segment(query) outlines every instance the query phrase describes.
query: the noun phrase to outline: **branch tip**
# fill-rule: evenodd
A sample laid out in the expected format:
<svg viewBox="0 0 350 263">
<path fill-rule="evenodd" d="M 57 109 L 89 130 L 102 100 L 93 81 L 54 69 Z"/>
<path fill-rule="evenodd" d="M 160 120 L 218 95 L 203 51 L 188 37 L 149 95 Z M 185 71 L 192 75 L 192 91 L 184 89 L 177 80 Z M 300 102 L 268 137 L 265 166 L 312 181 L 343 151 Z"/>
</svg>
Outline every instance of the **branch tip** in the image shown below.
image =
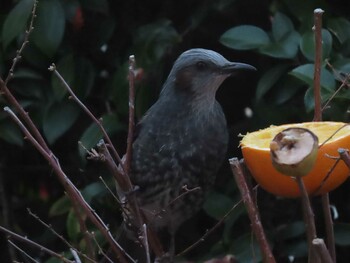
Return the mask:
<svg viewBox="0 0 350 263">
<path fill-rule="evenodd" d="M 56 70 L 56 66 L 53 62 L 50 67 L 49 66 L 48 70 L 53 72 L 54 71 Z"/>
<path fill-rule="evenodd" d="M 324 12 L 324 10 L 320 8 L 318 8 L 314 10 L 314 14 L 323 14 Z"/>
</svg>

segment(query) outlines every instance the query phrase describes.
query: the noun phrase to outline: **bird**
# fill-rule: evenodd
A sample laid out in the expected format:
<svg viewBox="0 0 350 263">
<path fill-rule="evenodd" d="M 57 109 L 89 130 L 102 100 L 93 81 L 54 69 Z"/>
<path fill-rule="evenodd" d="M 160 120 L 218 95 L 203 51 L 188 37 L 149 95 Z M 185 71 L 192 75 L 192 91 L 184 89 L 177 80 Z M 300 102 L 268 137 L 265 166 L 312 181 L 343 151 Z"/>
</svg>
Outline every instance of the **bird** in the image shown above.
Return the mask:
<svg viewBox="0 0 350 263">
<path fill-rule="evenodd" d="M 215 97 L 217 90 L 225 79 L 240 70 L 256 70 L 253 66 L 243 63 L 231 62 L 215 51 L 199 48 L 195 48 L 186 51 L 177 58 L 162 88 L 158 99 L 143 116 L 137 125 L 137 134 L 133 143 L 130 176 L 131 181 L 136 188 L 134 193 L 148 226 L 157 231 L 165 228 L 172 237 L 170 248 L 174 246 L 174 237 L 177 230 L 182 223 L 199 211 L 206 195 L 213 185 L 218 171 L 225 159 L 229 139 L 226 120 L 222 109 Z"/>
</svg>

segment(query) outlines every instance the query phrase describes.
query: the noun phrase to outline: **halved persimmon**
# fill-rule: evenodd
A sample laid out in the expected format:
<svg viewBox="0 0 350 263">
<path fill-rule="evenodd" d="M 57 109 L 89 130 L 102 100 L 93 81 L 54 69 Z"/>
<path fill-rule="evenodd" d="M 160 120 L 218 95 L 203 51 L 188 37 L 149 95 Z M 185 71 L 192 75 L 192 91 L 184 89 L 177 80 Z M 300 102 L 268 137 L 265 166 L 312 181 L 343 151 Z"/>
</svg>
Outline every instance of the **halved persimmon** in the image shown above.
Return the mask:
<svg viewBox="0 0 350 263">
<path fill-rule="evenodd" d="M 246 134 L 242 139 L 240 144 L 245 162 L 252 175 L 260 186 L 267 191 L 278 196 L 289 197 L 297 197 L 301 195 L 296 181 L 291 177 L 281 174 L 273 167 L 270 155 L 270 143 L 276 134 L 288 128 L 297 127 L 309 129 L 319 138 L 319 150 L 314 168 L 303 179 L 306 188 L 309 194 L 314 195 L 324 194 L 336 188 L 346 180 L 349 174 L 349 168 L 341 161 L 334 167 L 336 161 L 336 157 L 339 157 L 338 150 L 340 148 L 350 149 L 350 125 L 340 122 L 306 122 L 304 123 L 289 124 L 278 126 L 274 126 L 254 132 Z M 330 173 L 331 168 L 334 170 Z"/>
</svg>

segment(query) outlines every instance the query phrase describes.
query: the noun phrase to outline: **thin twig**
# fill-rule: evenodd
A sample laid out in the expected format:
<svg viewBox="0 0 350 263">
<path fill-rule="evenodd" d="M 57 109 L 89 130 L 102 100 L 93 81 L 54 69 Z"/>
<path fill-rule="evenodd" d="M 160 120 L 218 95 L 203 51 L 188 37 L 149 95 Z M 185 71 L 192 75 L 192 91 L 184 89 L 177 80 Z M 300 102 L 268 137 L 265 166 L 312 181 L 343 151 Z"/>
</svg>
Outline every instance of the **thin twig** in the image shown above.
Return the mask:
<svg viewBox="0 0 350 263">
<path fill-rule="evenodd" d="M 81 206 L 80 202 L 76 199 L 72 199 L 72 203 L 73 211 L 74 212 L 79 224 L 81 233 L 83 234 L 83 237 L 86 243 L 87 253 L 89 258 L 95 258 L 95 251 L 93 247 L 92 241 L 89 236 L 88 233 L 89 232 L 86 224 L 86 220 L 84 215 L 80 208 Z"/>
<path fill-rule="evenodd" d="M 103 255 L 105 259 L 111 263 L 114 263 L 106 254 L 101 247 L 98 242 L 95 236 L 95 234 L 96 233 L 92 232 L 90 234 L 96 245 L 98 247 L 99 253 Z"/>
<path fill-rule="evenodd" d="M 32 16 L 30 21 L 29 26 L 25 33 L 25 37 L 21 47 L 17 52 L 10 69 L 5 81 L 0 77 L 0 90 L 2 94 L 6 99 L 16 110 L 28 126 L 28 128 L 31 132 L 35 138 L 45 150 L 48 154 L 50 151 L 45 141 L 38 130 L 26 111 L 24 109 L 12 94 L 8 88 L 7 85 L 9 81 L 13 76 L 15 67 L 20 59 L 22 53 L 28 42 L 29 37 L 33 29 L 33 24 L 35 16 L 36 18 L 36 13 L 38 1 L 34 1 L 32 12 Z"/>
<path fill-rule="evenodd" d="M 136 223 L 137 221 L 137 226 L 141 227 L 144 223 L 144 219 L 137 202 L 135 195 L 131 194 L 134 190 L 129 190 L 124 186 L 128 183 L 119 183 L 120 178 L 118 178 L 118 174 L 121 174 L 118 171 L 118 167 L 113 160 L 110 154 L 107 146 L 103 140 L 102 140 L 97 144 L 98 152 L 102 157 L 101 157 L 104 161 L 117 182 L 117 193 L 122 203 L 126 196 L 127 196 L 129 206 L 125 208 L 125 205 L 121 205 L 121 208 L 124 210 L 130 207 L 135 217 Z M 162 246 L 156 234 L 151 228 L 147 230 L 148 235 L 147 239 L 151 248 L 158 258 L 164 254 Z M 128 217 L 129 212 L 125 212 L 124 215 Z M 145 251 L 145 254 L 149 253 L 149 251 Z M 143 243 L 145 238 L 140 242 Z M 143 244 L 145 249 L 146 245 L 147 244 Z M 127 178 L 123 176 L 122 178 Z"/>
<path fill-rule="evenodd" d="M 328 65 L 331 69 L 336 78 L 337 79 L 341 81 L 343 83 L 349 88 L 350 87 L 350 83 L 346 81 L 345 81 L 349 75 L 349 72 L 348 75 L 347 73 L 345 78 L 338 72 L 328 60 L 326 60 L 327 67 Z"/>
<path fill-rule="evenodd" d="M 8 229 L 12 229 L 11 210 L 9 206 L 9 202 L 8 195 L 5 188 L 6 187 L 5 180 L 4 182 L 5 177 L 2 169 L 2 165 L 0 165 L 0 189 L 1 209 L 1 213 L 3 226 Z M 8 251 L 11 259 L 13 262 L 16 258 L 15 250 L 12 246 L 8 245 Z"/>
<path fill-rule="evenodd" d="M 38 1 L 36 0 L 34 0 L 32 11 L 32 13 L 28 28 L 25 32 L 24 39 L 21 46 L 19 50 L 16 51 L 16 56 L 13 60 L 13 62 L 10 69 L 8 74 L 4 82 L 6 87 L 8 83 L 13 77 L 15 68 L 18 62 L 21 58 L 21 55 L 26 46 L 29 42 L 29 37 L 32 32 L 34 28 L 33 26 L 34 20 L 36 16 L 36 11 L 38 3 Z"/>
<path fill-rule="evenodd" d="M 134 189 L 126 169 L 118 153 L 114 147 L 107 133 L 102 124 L 91 112 L 79 99 L 64 79 L 57 70 L 55 65 L 53 63 L 49 69 L 51 71 L 57 76 L 70 95 L 70 96 L 85 112 L 98 126 L 100 130 L 101 130 L 109 148 L 111 149 L 114 156 L 119 164 L 121 168 L 122 172 L 118 169 L 119 168 L 115 169 L 115 165 L 109 167 L 113 167 L 113 174 L 116 179 L 118 184 L 123 192 L 130 192 Z M 136 199 L 134 196 L 130 196 L 129 201 L 131 207 L 135 216 L 136 221 L 138 226 L 141 227 L 144 223 L 144 221 L 141 213 Z M 152 248 L 156 253 L 163 250 L 160 248 L 156 248 L 151 244 Z M 155 240 L 158 238 L 155 236 L 150 240 Z M 153 233 L 153 231 L 149 231 L 148 233 Z M 160 244 L 158 241 L 154 244 Z"/>
<path fill-rule="evenodd" d="M 242 203 L 242 199 L 237 202 L 237 203 L 233 205 L 229 211 L 215 224 L 210 230 L 206 231 L 204 235 L 199 239 L 188 247 L 176 255 L 177 256 L 183 256 L 201 243 L 205 241 L 208 236 L 215 231 L 218 227 L 222 225 L 223 223 L 236 208 Z"/>
<path fill-rule="evenodd" d="M 114 161 L 110 153 L 109 148 L 102 138 L 98 143 L 97 146 L 98 152 L 93 154 L 95 154 L 95 159 L 98 159 L 102 161 L 106 164 L 108 169 L 109 169 L 111 174 L 114 178 L 116 181 L 117 193 L 120 201 L 125 195 L 125 193 L 129 193 L 133 191 L 134 190 L 129 190 L 128 182 L 125 180 L 130 177 L 124 175 L 120 176 L 120 175 L 124 172 L 120 170 L 120 166 L 118 167 Z"/>
<path fill-rule="evenodd" d="M 107 227 L 102 220 L 98 215 L 90 206 L 85 200 L 79 191 L 66 175 L 60 167 L 56 157 L 51 153 L 47 153 L 44 149 L 35 139 L 32 135 L 18 118 L 11 110 L 9 107 L 5 107 L 4 109 L 10 116 L 13 120 L 19 127 L 28 139 L 39 152 L 49 163 L 56 174 L 60 182 L 64 187 L 71 200 L 79 203 L 89 218 L 99 229 L 109 243 L 121 262 L 127 262 L 124 255 L 128 256 L 127 255 L 124 250 L 115 240 Z"/>
<path fill-rule="evenodd" d="M 319 263 L 333 263 L 336 261 L 333 261 L 330 255 L 327 250 L 327 248 L 323 240 L 324 239 L 317 238 L 312 241 L 312 244 L 314 248 L 320 256 L 321 262 Z"/>
<path fill-rule="evenodd" d="M 76 263 L 82 263 L 80 258 L 79 257 L 78 253 L 77 252 L 77 251 L 72 248 L 70 248 L 71 254 L 72 252 L 73 258 L 74 258 Z"/>
<path fill-rule="evenodd" d="M 346 123 L 340 127 L 332 134 L 323 142 L 321 143 L 323 144 L 319 145 L 319 148 L 323 147 L 326 143 L 334 137 L 338 132 L 350 124 Z"/>
<path fill-rule="evenodd" d="M 53 257 L 55 257 L 59 259 L 64 262 L 69 263 L 74 263 L 74 262 L 67 259 L 62 255 L 55 252 L 35 242 L 25 237 L 19 235 L 1 226 L 0 227 L 0 231 L 1 231 L 7 234 L 14 239 L 25 243 L 42 251 L 48 254 Z"/>
<path fill-rule="evenodd" d="M 263 257 L 264 262 L 269 263 L 274 263 L 276 262 L 271 250 L 270 246 L 268 242 L 261 222 L 259 213 L 247 184 L 245 178 L 243 170 L 237 158 L 233 158 L 229 160 L 230 166 L 238 187 L 241 193 L 241 195 L 246 207 L 253 231 L 256 237 L 260 247 Z"/>
<path fill-rule="evenodd" d="M 70 99 L 71 98 L 77 103 L 79 107 L 81 107 L 84 111 L 98 126 L 102 133 L 104 138 L 111 147 L 113 155 L 114 156 L 124 172 L 125 172 L 124 166 L 118 153 L 114 147 L 111 145 L 113 145 L 111 140 L 108 135 L 108 134 L 103 126 L 101 121 L 96 118 L 92 113 L 86 106 L 85 104 L 81 102 L 79 98 L 78 98 L 65 80 L 62 76 L 57 70 L 55 64 L 52 64 L 49 68 L 49 70 L 53 72 L 57 78 L 58 78 L 70 95 Z"/>
<path fill-rule="evenodd" d="M 45 151 L 45 152 L 49 154 L 51 152 L 42 136 L 31 119 L 28 114 L 16 99 L 10 91 L 4 81 L 0 78 L 0 89 L 3 95 L 9 103 L 9 104 L 13 106 L 27 125 L 32 134 L 35 139 L 41 146 Z"/>
<path fill-rule="evenodd" d="M 42 220 L 28 208 L 27 209 L 28 213 L 41 224 L 44 226 L 53 233 L 53 235 L 60 239 L 62 242 L 72 250 L 76 251 L 79 255 L 83 257 L 87 260 L 91 262 L 96 262 L 96 261 L 86 255 L 75 248 L 74 249 L 73 245 L 68 242 L 63 236 L 59 234 L 53 229 L 52 225 L 50 225 L 46 223 Z"/>
<path fill-rule="evenodd" d="M 345 79 L 343 79 L 342 83 L 339 87 L 332 95 L 327 101 L 323 107 L 322 108 L 322 112 L 327 108 L 330 103 L 335 97 L 344 87 L 348 85 L 348 82 L 350 78 L 350 74 L 347 74 Z"/>
<path fill-rule="evenodd" d="M 48 69 L 53 72 L 59 79 L 70 95 L 70 96 L 85 112 L 92 120 L 96 123 L 103 134 L 104 138 L 106 141 L 108 146 L 111 150 L 118 163 L 121 168 L 122 172 L 118 169 L 114 169 L 113 173 L 120 187 L 123 192 L 132 192 L 133 186 L 127 173 L 123 163 L 118 153 L 114 147 L 107 133 L 102 124 L 102 122 L 97 119 L 92 113 L 79 99 L 64 79 L 57 70 L 55 64 L 52 64 Z M 141 214 L 138 204 L 135 197 L 131 196 L 129 200 L 138 226 L 142 227 L 144 221 Z M 158 251 L 155 247 L 153 250 Z M 157 238 L 155 236 L 152 240 Z"/>
<path fill-rule="evenodd" d="M 301 198 L 303 211 L 304 219 L 306 227 L 307 238 L 308 242 L 308 262 L 311 263 L 319 262 L 318 259 L 318 254 L 315 254 L 315 252 L 312 245 L 312 242 L 317 236 L 314 218 L 314 213 L 313 213 L 309 197 L 303 181 L 302 177 L 298 176 L 296 179 L 301 194 Z"/>
<path fill-rule="evenodd" d="M 340 161 L 340 157 L 336 158 L 334 163 L 330 169 L 327 173 L 325 177 L 324 177 L 322 181 L 315 191 L 310 195 L 313 196 L 314 196 L 318 194 L 321 190 L 324 185 L 333 172 Z"/>
<path fill-rule="evenodd" d="M 326 262 L 336 262 L 335 240 L 335 239 L 333 227 L 333 222 L 331 214 L 331 208 L 328 194 L 323 194 L 321 200 L 322 198 L 322 204 L 325 223 L 326 231 L 326 240 L 328 248 L 327 254 L 331 259 L 331 261 L 323 261 Z M 321 259 L 325 253 L 322 249 Z M 328 208 L 328 211 L 325 210 Z M 326 249 L 325 245 L 324 248 Z"/>
<path fill-rule="evenodd" d="M 143 243 L 145 244 L 146 257 L 147 263 L 151 263 L 150 253 L 148 240 L 148 236 L 147 225 L 145 224 L 144 223 L 142 228 L 143 230 L 143 236 L 145 239 Z"/>
<path fill-rule="evenodd" d="M 340 157 L 345 164 L 346 164 L 349 169 L 350 169 L 350 161 L 349 150 L 341 148 L 340 149 L 339 147 L 338 152 L 340 156 Z"/>
<path fill-rule="evenodd" d="M 8 242 L 11 246 L 19 251 L 26 257 L 30 259 L 32 261 L 36 263 L 38 263 L 40 262 L 36 260 L 22 249 L 10 240 L 8 240 Z"/>
<path fill-rule="evenodd" d="M 132 55 L 129 58 L 129 72 L 128 76 L 129 86 L 129 121 L 128 126 L 127 147 L 125 161 L 124 165 L 125 163 L 126 174 L 129 174 L 131 164 L 132 154 L 132 148 L 134 135 L 135 117 L 135 62 L 135 57 L 136 56 Z"/>
<path fill-rule="evenodd" d="M 201 187 L 198 186 L 190 189 L 188 189 L 187 185 L 185 185 L 181 188 L 185 191 L 179 195 L 168 203 L 167 204 L 162 210 L 154 214 L 154 217 L 158 217 L 161 216 L 162 213 L 166 212 L 166 209 L 171 206 L 180 199 L 189 194 L 197 191 L 201 190 Z"/>
<path fill-rule="evenodd" d="M 99 178 L 104 185 L 106 189 L 107 189 L 114 199 L 120 206 L 121 204 L 121 202 L 118 198 L 113 192 L 102 177 L 101 175 Z"/>
<path fill-rule="evenodd" d="M 322 51 L 322 14 L 325 12 L 321 9 L 315 9 L 314 12 L 314 29 L 313 27 L 315 34 L 315 55 L 314 78 L 314 96 L 315 102 L 314 121 L 322 121 L 321 100 L 320 84 L 321 74 Z"/>
<path fill-rule="evenodd" d="M 314 10 L 314 19 L 315 45 L 315 60 L 314 83 L 314 94 L 315 104 L 314 121 L 322 121 L 322 110 L 326 108 L 326 107 L 330 101 L 329 99 L 323 109 L 321 107 L 321 75 L 322 53 L 322 16 L 324 12 L 322 9 L 319 8 Z M 329 195 L 330 194 L 326 193 L 322 195 L 322 207 L 325 220 L 325 224 L 327 236 L 327 243 L 329 252 L 335 262 L 335 247 L 333 225 L 332 219 L 330 211 Z M 308 240 L 309 242 L 309 250 L 313 254 L 312 240 Z M 311 206 L 309 201 L 309 203 L 304 205 L 310 205 L 310 208 L 304 208 L 308 210 L 308 214 L 305 215 L 310 217 L 310 211 L 312 212 Z M 302 184 L 302 180 L 300 177 L 300 183 L 297 178 L 299 185 Z M 314 219 L 310 219 L 309 223 L 313 222 L 314 225 Z M 331 96 L 333 97 L 336 95 L 337 91 Z M 313 262 L 312 259 L 309 258 L 309 262 Z M 314 233 L 316 236 L 316 228 Z M 310 239 L 312 233 L 310 232 Z M 306 198 L 304 195 L 302 198 Z M 341 89 L 339 87 L 338 91 Z"/>
</svg>

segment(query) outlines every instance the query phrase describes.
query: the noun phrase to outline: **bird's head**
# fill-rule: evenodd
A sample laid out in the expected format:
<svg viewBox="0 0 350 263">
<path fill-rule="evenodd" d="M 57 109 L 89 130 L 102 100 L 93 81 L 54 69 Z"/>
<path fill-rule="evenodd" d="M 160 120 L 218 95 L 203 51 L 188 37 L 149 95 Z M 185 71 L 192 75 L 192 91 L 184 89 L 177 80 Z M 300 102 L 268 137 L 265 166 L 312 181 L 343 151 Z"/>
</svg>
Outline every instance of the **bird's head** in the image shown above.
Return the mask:
<svg viewBox="0 0 350 263">
<path fill-rule="evenodd" d="M 243 63 L 231 62 L 215 51 L 196 48 L 198 49 L 191 49 L 181 54 L 175 62 L 162 91 L 162 95 L 178 94 L 182 94 L 189 97 L 192 100 L 197 100 L 210 103 L 215 101 L 215 93 L 223 81 L 228 77 L 234 73 L 241 70 L 256 70 L 253 66 Z"/>
</svg>

